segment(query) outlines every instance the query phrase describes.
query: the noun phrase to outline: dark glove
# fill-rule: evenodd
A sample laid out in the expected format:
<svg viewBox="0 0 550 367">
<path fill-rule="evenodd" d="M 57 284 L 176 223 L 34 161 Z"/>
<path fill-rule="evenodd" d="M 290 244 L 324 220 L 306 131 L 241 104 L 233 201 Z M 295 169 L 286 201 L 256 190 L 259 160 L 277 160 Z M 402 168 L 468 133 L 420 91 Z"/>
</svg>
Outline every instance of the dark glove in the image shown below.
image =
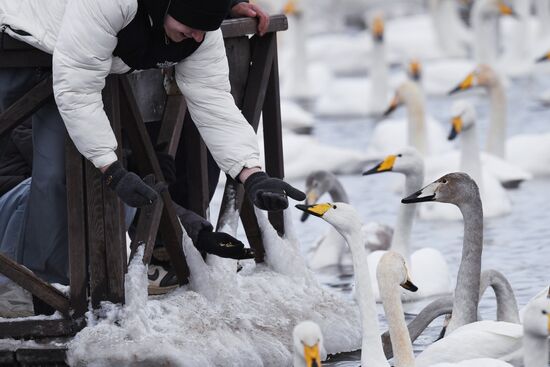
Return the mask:
<svg viewBox="0 0 550 367">
<path fill-rule="evenodd" d="M 142 207 L 153 203 L 159 196 L 155 190 L 149 186 L 137 175 L 124 169 L 118 160 L 107 169 L 103 175 L 106 185 L 113 189 L 122 201 L 132 207 Z"/>
<path fill-rule="evenodd" d="M 265 172 L 256 172 L 247 178 L 244 184 L 245 190 L 249 198 L 258 208 L 269 211 L 278 211 L 288 208 L 288 202 L 287 195 L 293 199 L 300 201 L 305 200 L 306 196 L 303 192 L 293 187 L 281 179 L 269 177 Z"/>
<path fill-rule="evenodd" d="M 239 260 L 242 259 L 251 259 L 255 257 L 255 254 L 253 250 L 249 248 L 245 248 L 243 243 L 228 234 L 221 232 L 212 232 L 208 230 L 204 230 L 199 233 L 196 247 L 201 251 L 211 254 L 226 258 L 230 258 Z"/>
</svg>

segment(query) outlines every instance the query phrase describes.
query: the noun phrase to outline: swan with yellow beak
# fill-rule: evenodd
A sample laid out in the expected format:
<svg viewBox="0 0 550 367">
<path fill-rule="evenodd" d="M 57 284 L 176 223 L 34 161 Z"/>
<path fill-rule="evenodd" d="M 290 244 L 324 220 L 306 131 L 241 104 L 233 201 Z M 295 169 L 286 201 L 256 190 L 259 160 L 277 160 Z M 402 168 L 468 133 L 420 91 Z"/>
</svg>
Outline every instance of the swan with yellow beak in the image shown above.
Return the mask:
<svg viewBox="0 0 550 367">
<path fill-rule="evenodd" d="M 321 359 L 326 358 L 326 352 L 323 345 L 323 336 L 320 328 L 314 321 L 304 321 L 295 326 L 293 331 L 294 353 L 294 367 L 322 367 Z"/>
</svg>

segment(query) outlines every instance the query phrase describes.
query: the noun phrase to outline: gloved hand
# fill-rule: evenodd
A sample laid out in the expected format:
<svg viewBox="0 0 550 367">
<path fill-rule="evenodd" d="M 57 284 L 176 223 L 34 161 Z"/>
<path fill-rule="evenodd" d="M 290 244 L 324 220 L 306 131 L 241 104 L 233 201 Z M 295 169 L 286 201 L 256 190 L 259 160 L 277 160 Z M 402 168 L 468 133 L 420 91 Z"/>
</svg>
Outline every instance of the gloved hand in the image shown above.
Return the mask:
<svg viewBox="0 0 550 367">
<path fill-rule="evenodd" d="M 104 172 L 103 177 L 107 186 L 114 190 L 121 200 L 132 207 L 142 207 L 151 204 L 159 198 L 159 194 L 152 188 L 148 185 L 137 175 L 124 169 L 120 162 L 116 161 Z"/>
<path fill-rule="evenodd" d="M 293 187 L 281 179 L 269 177 L 265 172 L 256 172 L 248 177 L 244 184 L 245 190 L 249 198 L 258 208 L 269 211 L 279 211 L 287 208 L 289 204 L 288 203 L 287 195 L 293 199 L 300 201 L 305 200 L 306 196 L 303 192 Z"/>
<path fill-rule="evenodd" d="M 249 248 L 245 248 L 243 243 L 228 234 L 221 232 L 212 232 L 208 230 L 202 230 L 199 234 L 196 246 L 200 251 L 226 258 L 230 258 L 239 260 L 242 259 L 251 259 L 255 257 L 255 254 L 253 250 Z"/>
</svg>

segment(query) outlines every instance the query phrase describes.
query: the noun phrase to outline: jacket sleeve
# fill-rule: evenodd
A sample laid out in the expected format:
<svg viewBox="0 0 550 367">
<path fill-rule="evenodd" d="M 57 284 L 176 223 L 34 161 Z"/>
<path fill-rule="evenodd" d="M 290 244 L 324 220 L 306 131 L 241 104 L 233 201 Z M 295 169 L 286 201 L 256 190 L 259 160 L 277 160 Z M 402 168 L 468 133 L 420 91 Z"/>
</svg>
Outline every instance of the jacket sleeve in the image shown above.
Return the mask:
<svg viewBox="0 0 550 367">
<path fill-rule="evenodd" d="M 199 48 L 190 56 L 176 66 L 176 78 L 178 86 L 185 97 L 190 114 L 202 137 L 220 168 L 235 179 L 243 168 L 260 166 L 258 143 L 253 129 L 236 106 L 233 98 L 230 93 L 229 70 L 221 30 L 206 33 L 205 39 Z"/>
<path fill-rule="evenodd" d="M 79 151 L 98 168 L 118 160 L 115 152 L 117 143 L 108 119 L 104 110 L 101 93 L 112 65 L 112 53 L 117 43 L 117 33 L 134 14 L 136 9 L 126 0 L 80 0 L 67 2 L 67 7 L 61 24 L 57 41 L 53 54 L 53 86 L 55 99 L 70 136 Z"/>
</svg>

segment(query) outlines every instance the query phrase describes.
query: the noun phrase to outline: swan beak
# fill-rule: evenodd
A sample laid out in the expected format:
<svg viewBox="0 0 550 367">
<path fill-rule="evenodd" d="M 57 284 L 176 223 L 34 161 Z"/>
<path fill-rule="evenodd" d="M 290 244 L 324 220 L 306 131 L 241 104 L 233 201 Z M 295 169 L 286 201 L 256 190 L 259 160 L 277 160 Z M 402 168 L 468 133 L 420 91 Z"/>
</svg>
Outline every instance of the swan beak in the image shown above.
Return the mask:
<svg viewBox="0 0 550 367">
<path fill-rule="evenodd" d="M 382 18 L 383 17 L 378 16 L 376 17 L 375 17 L 373 22 L 372 31 L 373 37 L 375 41 L 380 43 L 383 42 L 384 36 L 384 22 Z"/>
<path fill-rule="evenodd" d="M 406 281 L 406 282 L 402 284 L 401 283 L 401 287 L 407 290 L 412 292 L 416 292 L 418 289 L 418 288 L 408 277 Z"/>
<path fill-rule="evenodd" d="M 316 345 L 310 346 L 304 344 L 304 356 L 306 364 L 307 367 L 320 367 L 321 365 L 321 361 L 319 348 L 319 344 L 317 343 Z"/>
<path fill-rule="evenodd" d="M 396 155 L 389 155 L 386 159 L 371 169 L 362 173 L 363 176 L 380 173 L 390 171 L 393 169 L 394 164 L 397 157 Z"/>
<path fill-rule="evenodd" d="M 396 95 L 393 99 L 390 105 L 387 109 L 383 114 L 384 117 L 388 116 L 390 114 L 400 105 L 400 101 L 398 96 Z"/>
<path fill-rule="evenodd" d="M 309 206 L 315 204 L 319 198 L 319 194 L 318 194 L 317 190 L 313 189 L 308 191 L 307 191 L 305 203 L 306 206 Z M 308 212 L 304 212 L 301 218 L 301 222 L 305 222 L 309 216 Z"/>
<path fill-rule="evenodd" d="M 323 217 L 323 216 L 332 206 L 332 204 L 328 203 L 323 203 L 325 204 L 305 205 L 299 204 L 295 206 L 296 208 L 305 212 L 306 213 L 319 217 Z"/>
<path fill-rule="evenodd" d="M 435 201 L 437 189 L 439 188 L 439 182 L 434 182 L 405 198 L 401 200 L 402 203 L 407 204 L 414 203 L 431 201 Z"/>
<path fill-rule="evenodd" d="M 412 60 L 409 65 L 409 75 L 412 80 L 416 81 L 420 81 L 421 77 L 421 65 L 419 61 L 417 60 Z"/>
<path fill-rule="evenodd" d="M 502 1 L 499 1 L 499 5 L 498 3 L 500 13 L 503 15 L 507 15 L 515 17 L 517 17 L 517 15 L 513 9 L 513 8 L 506 4 Z"/>
<path fill-rule="evenodd" d="M 451 131 L 448 137 L 448 140 L 453 140 L 461 133 L 463 126 L 462 118 L 460 117 L 454 117 L 452 120 L 452 126 Z"/>
<path fill-rule="evenodd" d="M 474 85 L 474 73 L 470 73 L 460 84 L 448 93 L 450 95 L 457 93 L 457 92 L 466 90 L 472 88 Z"/>
<path fill-rule="evenodd" d="M 548 322 L 547 324 L 548 332 L 550 335 L 550 313 L 547 313 Z"/>
<path fill-rule="evenodd" d="M 539 63 L 544 62 L 550 60 L 550 52 L 547 53 L 543 56 L 537 59 L 536 62 Z"/>
</svg>

